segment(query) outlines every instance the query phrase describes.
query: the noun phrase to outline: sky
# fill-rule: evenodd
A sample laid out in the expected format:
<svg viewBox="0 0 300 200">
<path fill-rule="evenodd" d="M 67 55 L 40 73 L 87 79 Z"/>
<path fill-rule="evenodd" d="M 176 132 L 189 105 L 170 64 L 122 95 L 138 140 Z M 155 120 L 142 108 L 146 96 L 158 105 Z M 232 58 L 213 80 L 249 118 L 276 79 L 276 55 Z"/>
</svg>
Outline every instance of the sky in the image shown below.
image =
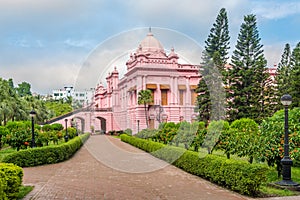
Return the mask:
<svg viewBox="0 0 300 200">
<path fill-rule="evenodd" d="M 0 0 L 0 77 L 6 79 L 13 78 L 15 86 L 24 81 L 30 83 L 33 91 L 42 94 L 50 94 L 53 89 L 60 89 L 67 85 L 76 85 L 87 89 L 95 86 L 102 78 L 103 71 L 117 63 L 119 71 L 126 69 L 125 62 L 129 57 L 129 53 L 138 47 L 139 42 L 146 36 L 148 27 L 152 27 L 153 34 L 163 45 L 167 50 L 174 46 L 176 51 L 183 52 L 194 44 L 203 47 L 212 26 L 220 9 L 226 7 L 229 23 L 231 52 L 233 51 L 244 15 L 253 14 L 257 15 L 257 24 L 261 42 L 264 46 L 264 53 L 270 67 L 279 62 L 285 44 L 289 43 L 292 48 L 300 41 L 300 2 L 296 0 L 187 0 L 59 0 Z M 99 70 L 91 67 L 90 72 L 96 76 L 81 75 L 92 60 L 104 60 L 113 57 L 112 61 L 106 61 L 105 65 L 97 63 Z M 95 52 L 101 53 L 102 57 L 97 57 Z M 166 35 L 170 35 L 169 39 Z"/>
</svg>

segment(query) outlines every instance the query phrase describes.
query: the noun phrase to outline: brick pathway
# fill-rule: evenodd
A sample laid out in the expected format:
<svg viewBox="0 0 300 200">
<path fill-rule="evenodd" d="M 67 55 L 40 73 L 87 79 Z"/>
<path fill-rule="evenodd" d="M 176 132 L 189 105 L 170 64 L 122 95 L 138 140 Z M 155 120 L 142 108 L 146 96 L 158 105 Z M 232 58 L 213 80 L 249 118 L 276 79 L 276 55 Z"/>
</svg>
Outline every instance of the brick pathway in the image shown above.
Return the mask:
<svg viewBox="0 0 300 200">
<path fill-rule="evenodd" d="M 131 146 L 111 137 L 102 135 L 100 136 L 91 136 L 84 146 L 69 160 L 61 163 L 49 165 L 28 168 L 24 168 L 24 185 L 34 185 L 35 187 L 33 191 L 24 198 L 27 199 L 39 199 L 43 200 L 52 199 L 68 199 L 72 200 L 79 199 L 107 200 L 112 199 L 143 199 L 160 200 L 175 199 L 196 200 L 194 199 L 235 200 L 242 200 L 251 199 L 224 189 L 198 177 L 189 174 L 179 169 L 153 157 Z M 300 199 L 293 196 L 291 199 Z"/>
</svg>

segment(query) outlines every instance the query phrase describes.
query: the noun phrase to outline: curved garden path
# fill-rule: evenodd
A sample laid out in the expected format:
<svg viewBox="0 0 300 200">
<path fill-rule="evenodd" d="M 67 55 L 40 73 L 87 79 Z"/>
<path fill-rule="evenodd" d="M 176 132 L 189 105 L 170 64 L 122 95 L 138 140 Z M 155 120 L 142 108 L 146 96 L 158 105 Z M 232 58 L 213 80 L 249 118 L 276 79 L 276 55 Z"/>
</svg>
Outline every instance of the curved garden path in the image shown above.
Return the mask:
<svg viewBox="0 0 300 200">
<path fill-rule="evenodd" d="M 24 185 L 35 185 L 35 189 L 24 198 L 27 199 L 39 199 L 43 200 L 52 199 L 60 199 L 81 200 L 91 199 L 95 200 L 126 199 L 137 199 L 166 200 L 170 199 L 191 200 L 201 199 L 226 200 L 244 200 L 252 198 L 243 196 L 220 187 L 198 177 L 187 173 L 158 159 L 157 159 L 142 151 L 122 142 L 118 139 L 103 135 L 91 136 L 82 148 L 69 160 L 61 163 L 28 168 L 24 168 Z M 290 197 L 289 199 L 299 199 L 299 197 Z M 286 199 L 288 198 L 271 198 L 274 199 Z"/>
</svg>

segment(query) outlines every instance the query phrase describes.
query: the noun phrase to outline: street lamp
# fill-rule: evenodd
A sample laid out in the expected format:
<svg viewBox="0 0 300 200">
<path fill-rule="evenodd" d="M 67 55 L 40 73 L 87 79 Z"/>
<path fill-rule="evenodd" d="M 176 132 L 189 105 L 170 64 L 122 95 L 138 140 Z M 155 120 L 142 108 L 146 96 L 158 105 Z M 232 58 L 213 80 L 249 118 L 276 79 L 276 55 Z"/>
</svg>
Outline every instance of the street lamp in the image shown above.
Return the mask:
<svg viewBox="0 0 300 200">
<path fill-rule="evenodd" d="M 281 97 L 281 102 L 285 107 L 285 122 L 284 129 L 285 133 L 284 140 L 284 156 L 282 160 L 281 159 L 281 163 L 283 167 L 282 176 L 283 176 L 283 180 L 279 182 L 277 182 L 278 185 L 287 186 L 296 186 L 299 184 L 294 182 L 293 182 L 291 178 L 291 167 L 293 162 L 289 156 L 289 143 L 288 116 L 288 107 L 292 102 L 292 97 L 288 94 L 286 94 Z"/>
<path fill-rule="evenodd" d="M 137 120 L 138 130 L 138 134 L 139 132 L 139 126 L 140 120 Z"/>
<path fill-rule="evenodd" d="M 66 134 L 64 138 L 65 138 L 65 142 L 68 142 L 68 137 L 67 124 L 68 119 L 65 119 L 65 124 Z"/>
<path fill-rule="evenodd" d="M 34 117 L 36 116 L 36 112 L 33 110 L 31 110 L 30 113 L 31 121 L 32 135 L 31 147 L 33 148 L 37 145 L 35 145 L 35 141 L 34 126 Z"/>
</svg>

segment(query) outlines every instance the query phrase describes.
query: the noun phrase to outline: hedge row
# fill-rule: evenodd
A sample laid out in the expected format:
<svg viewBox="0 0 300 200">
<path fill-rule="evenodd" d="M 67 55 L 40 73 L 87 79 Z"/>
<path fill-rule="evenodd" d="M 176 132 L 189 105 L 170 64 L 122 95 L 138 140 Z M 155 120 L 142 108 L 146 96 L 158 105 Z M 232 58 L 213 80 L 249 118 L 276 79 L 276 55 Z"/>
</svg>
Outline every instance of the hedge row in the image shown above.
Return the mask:
<svg viewBox="0 0 300 200">
<path fill-rule="evenodd" d="M 253 196 L 257 193 L 261 184 L 265 182 L 269 168 L 263 165 L 255 164 L 250 164 L 247 162 L 228 159 L 224 157 L 215 155 L 208 155 L 201 158 L 197 152 L 190 151 L 177 147 L 165 145 L 151 141 L 128 136 L 126 135 L 121 135 L 121 140 L 146 151 L 157 157 L 170 163 L 190 173 L 209 180 L 219 185 L 240 193 Z"/>
<path fill-rule="evenodd" d="M 19 189 L 21 185 L 23 176 L 23 172 L 22 168 L 15 165 L 14 164 L 0 163 L 0 198 L 1 200 L 5 200 L 7 199 L 12 200 L 17 199 L 19 191 Z"/>
<path fill-rule="evenodd" d="M 68 159 L 75 154 L 75 153 L 84 143 L 89 137 L 90 136 L 88 133 L 76 137 L 72 139 L 65 143 L 58 145 L 41 147 L 22 150 L 10 154 L 3 158 L 2 162 L 9 163 L 13 163 L 21 167 L 28 167 L 46 164 L 51 164 L 60 162 Z"/>
</svg>

